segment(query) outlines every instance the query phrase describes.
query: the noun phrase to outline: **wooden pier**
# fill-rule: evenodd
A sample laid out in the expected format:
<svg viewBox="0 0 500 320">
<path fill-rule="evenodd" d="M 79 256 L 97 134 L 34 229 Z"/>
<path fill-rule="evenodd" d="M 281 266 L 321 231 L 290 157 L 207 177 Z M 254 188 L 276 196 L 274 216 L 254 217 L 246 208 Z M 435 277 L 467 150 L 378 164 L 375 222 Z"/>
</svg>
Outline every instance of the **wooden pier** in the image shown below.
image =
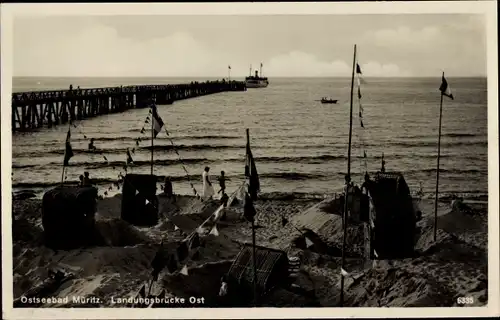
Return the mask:
<svg viewBox="0 0 500 320">
<path fill-rule="evenodd" d="M 29 131 L 46 126 L 50 127 L 60 124 L 64 124 L 71 120 L 80 120 L 113 113 L 119 113 L 130 109 L 148 107 L 152 101 L 159 105 L 171 104 L 175 101 L 228 91 L 246 91 L 246 86 L 244 82 L 207 81 L 202 83 L 194 82 L 187 84 L 159 85 L 146 85 L 113 87 L 85 89 L 75 89 L 70 86 L 69 90 L 22 92 L 12 93 L 12 131 Z"/>
</svg>

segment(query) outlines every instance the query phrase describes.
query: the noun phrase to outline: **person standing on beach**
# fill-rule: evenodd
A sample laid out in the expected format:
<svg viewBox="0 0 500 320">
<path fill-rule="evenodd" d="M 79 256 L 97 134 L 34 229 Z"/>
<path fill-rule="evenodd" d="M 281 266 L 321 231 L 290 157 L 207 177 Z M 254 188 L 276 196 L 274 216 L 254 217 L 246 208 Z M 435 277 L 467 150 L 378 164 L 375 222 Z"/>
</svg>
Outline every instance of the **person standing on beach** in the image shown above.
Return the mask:
<svg viewBox="0 0 500 320">
<path fill-rule="evenodd" d="M 203 172 L 202 176 L 203 178 L 203 197 L 206 199 L 211 199 L 214 194 L 214 189 L 212 184 L 209 178 L 209 172 L 210 168 L 207 166 Z"/>
<path fill-rule="evenodd" d="M 225 192 L 226 186 L 225 182 L 229 180 L 229 179 L 225 177 L 225 172 L 223 171 L 221 171 L 221 176 L 218 178 L 220 189 L 218 192 L 218 194 L 220 193 L 224 194 Z"/>
</svg>

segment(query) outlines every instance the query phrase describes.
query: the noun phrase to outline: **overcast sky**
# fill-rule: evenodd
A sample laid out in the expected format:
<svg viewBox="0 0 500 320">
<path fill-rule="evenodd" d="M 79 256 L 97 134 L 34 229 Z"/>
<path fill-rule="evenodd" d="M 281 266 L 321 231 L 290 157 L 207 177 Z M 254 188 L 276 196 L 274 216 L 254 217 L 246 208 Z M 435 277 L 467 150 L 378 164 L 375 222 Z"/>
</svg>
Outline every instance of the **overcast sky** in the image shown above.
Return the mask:
<svg viewBox="0 0 500 320">
<path fill-rule="evenodd" d="M 353 44 L 358 44 L 358 60 L 366 76 L 435 76 L 445 69 L 447 76 L 486 76 L 486 34 L 484 17 L 477 15 L 416 14 L 412 15 L 332 15 L 260 16 L 91 16 L 16 18 L 14 22 L 14 76 L 149 76 L 226 77 L 228 64 L 232 67 L 231 77 L 247 76 L 251 63 L 255 69 L 263 61 L 265 76 L 274 77 L 349 76 L 351 71 Z"/>
</svg>

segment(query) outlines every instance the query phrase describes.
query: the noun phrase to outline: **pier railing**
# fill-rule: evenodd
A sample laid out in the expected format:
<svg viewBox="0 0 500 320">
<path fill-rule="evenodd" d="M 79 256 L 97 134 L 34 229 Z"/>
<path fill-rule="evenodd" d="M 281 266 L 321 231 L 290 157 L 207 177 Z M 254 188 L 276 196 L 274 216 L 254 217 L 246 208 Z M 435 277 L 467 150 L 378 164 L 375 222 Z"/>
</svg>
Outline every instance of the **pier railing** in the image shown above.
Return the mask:
<svg viewBox="0 0 500 320">
<path fill-rule="evenodd" d="M 131 109 L 148 107 L 150 103 L 154 102 L 159 105 L 166 104 L 171 104 L 175 101 L 228 91 L 246 91 L 245 82 L 207 81 L 205 82 L 192 82 L 188 84 L 146 85 L 127 86 L 84 89 L 70 87 L 69 90 L 18 92 L 12 94 L 12 131 L 28 131 L 46 126 L 50 127 L 60 124 L 64 124 L 71 120 L 80 120 L 94 117 L 105 114 L 118 113 Z"/>
</svg>

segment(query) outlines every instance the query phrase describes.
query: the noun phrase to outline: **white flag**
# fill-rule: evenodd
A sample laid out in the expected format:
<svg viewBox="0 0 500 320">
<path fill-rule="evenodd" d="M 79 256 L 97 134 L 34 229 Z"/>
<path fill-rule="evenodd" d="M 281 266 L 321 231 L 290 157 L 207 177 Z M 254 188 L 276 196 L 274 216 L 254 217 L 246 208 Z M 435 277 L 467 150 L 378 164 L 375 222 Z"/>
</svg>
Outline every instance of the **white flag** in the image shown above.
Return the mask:
<svg viewBox="0 0 500 320">
<path fill-rule="evenodd" d="M 342 268 L 341 267 L 341 272 L 342 276 L 346 277 L 349 276 L 349 273 Z"/>
<path fill-rule="evenodd" d="M 174 229 L 175 231 L 179 230 L 179 227 L 175 225 L 174 224 Z"/>
<path fill-rule="evenodd" d="M 180 273 L 186 276 L 187 276 L 189 275 L 187 265 L 183 265 L 185 266 L 181 269 Z"/>
<path fill-rule="evenodd" d="M 219 207 L 214 213 L 214 219 L 217 220 L 218 220 L 219 216 L 223 209 L 223 206 Z"/>
<path fill-rule="evenodd" d="M 137 189 L 135 195 L 138 195 L 139 193 L 139 191 Z"/>
<path fill-rule="evenodd" d="M 219 236 L 219 233 L 217 229 L 217 226 L 215 225 L 210 232 L 210 234 L 215 236 Z"/>
<path fill-rule="evenodd" d="M 305 237 L 306 247 L 308 248 L 314 245 L 314 244 L 309 238 Z"/>
</svg>

